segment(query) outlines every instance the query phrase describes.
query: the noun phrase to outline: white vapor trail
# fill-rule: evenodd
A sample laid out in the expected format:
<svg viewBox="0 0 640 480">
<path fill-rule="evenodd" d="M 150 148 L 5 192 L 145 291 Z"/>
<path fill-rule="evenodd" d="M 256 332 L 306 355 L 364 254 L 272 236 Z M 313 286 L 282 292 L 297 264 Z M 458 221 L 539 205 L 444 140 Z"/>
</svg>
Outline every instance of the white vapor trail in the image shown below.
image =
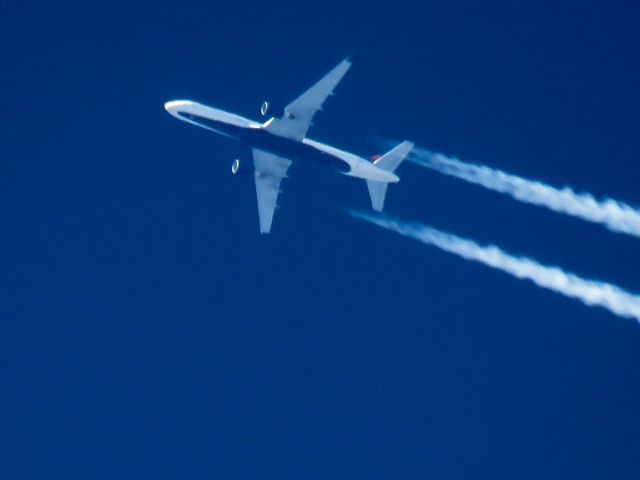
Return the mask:
<svg viewBox="0 0 640 480">
<path fill-rule="evenodd" d="M 384 215 L 377 215 L 358 211 L 348 210 L 351 215 L 407 237 L 412 238 L 468 260 L 478 262 L 509 274 L 517 278 L 529 280 L 538 286 L 557 292 L 567 297 L 576 299 L 588 306 L 600 306 L 621 317 L 632 318 L 640 322 L 640 296 L 626 291 L 614 285 L 599 281 L 585 279 L 556 267 L 545 266 L 529 258 L 512 256 L 494 245 L 483 246 L 471 240 L 462 238 L 419 223 L 409 223 Z"/>
<path fill-rule="evenodd" d="M 513 198 L 523 202 L 545 207 L 557 212 L 580 218 L 587 221 L 602 224 L 612 231 L 640 237 L 640 210 L 612 199 L 597 200 L 589 193 L 577 193 L 567 186 L 559 189 L 540 182 L 527 179 L 485 166 L 466 163 L 460 160 L 424 149 L 416 149 L 411 159 L 414 163 L 486 188 L 498 192 L 508 194 Z"/>
</svg>

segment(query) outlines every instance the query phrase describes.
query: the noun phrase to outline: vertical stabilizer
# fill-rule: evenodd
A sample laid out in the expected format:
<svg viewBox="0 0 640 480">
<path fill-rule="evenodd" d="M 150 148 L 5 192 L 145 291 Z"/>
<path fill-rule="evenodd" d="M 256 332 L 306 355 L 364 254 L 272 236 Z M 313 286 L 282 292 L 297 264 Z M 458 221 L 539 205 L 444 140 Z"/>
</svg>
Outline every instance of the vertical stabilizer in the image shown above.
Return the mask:
<svg viewBox="0 0 640 480">
<path fill-rule="evenodd" d="M 411 151 L 414 147 L 413 143 L 408 141 L 404 141 L 385 154 L 374 161 L 375 166 L 382 169 L 393 173 L 396 169 Z M 379 212 L 383 210 L 388 183 L 379 181 L 366 180 L 371 200 L 373 210 Z"/>
</svg>

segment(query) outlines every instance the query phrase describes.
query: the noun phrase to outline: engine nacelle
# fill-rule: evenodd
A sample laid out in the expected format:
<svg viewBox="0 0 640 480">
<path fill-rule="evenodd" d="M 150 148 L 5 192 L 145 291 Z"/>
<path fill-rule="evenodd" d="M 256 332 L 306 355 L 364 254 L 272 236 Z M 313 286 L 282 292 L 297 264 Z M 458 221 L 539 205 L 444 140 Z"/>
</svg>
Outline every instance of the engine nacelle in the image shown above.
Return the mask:
<svg viewBox="0 0 640 480">
<path fill-rule="evenodd" d="M 272 103 L 268 101 L 264 101 L 261 106 L 260 111 L 262 116 L 276 117 L 280 118 L 284 116 L 284 107 Z"/>
<path fill-rule="evenodd" d="M 231 165 L 231 173 L 235 176 L 245 176 L 251 173 L 251 168 L 249 168 L 239 159 L 234 159 Z"/>
</svg>

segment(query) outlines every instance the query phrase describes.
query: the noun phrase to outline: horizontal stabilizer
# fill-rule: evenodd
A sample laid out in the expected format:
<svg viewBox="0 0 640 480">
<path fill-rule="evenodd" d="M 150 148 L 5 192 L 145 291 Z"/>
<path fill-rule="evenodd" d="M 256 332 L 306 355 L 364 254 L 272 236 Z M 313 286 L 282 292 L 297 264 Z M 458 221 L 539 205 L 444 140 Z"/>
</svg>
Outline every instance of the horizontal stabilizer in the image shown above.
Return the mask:
<svg viewBox="0 0 640 480">
<path fill-rule="evenodd" d="M 374 166 L 393 173 L 400 164 L 412 150 L 414 146 L 413 142 L 405 141 L 374 161 Z M 373 210 L 380 212 L 383 210 L 388 183 L 379 181 L 366 180 L 371 200 Z"/>
<path fill-rule="evenodd" d="M 373 210 L 380 213 L 383 209 L 388 183 L 384 182 L 371 180 L 367 180 L 367 184 L 372 204 Z"/>
</svg>

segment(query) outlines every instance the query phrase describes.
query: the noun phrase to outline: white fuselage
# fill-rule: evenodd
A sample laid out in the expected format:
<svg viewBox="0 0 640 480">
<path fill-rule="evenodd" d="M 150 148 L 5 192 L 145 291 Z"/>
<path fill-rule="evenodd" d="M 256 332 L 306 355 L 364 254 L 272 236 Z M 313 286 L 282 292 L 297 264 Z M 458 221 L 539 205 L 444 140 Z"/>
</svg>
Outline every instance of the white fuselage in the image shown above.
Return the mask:
<svg viewBox="0 0 640 480">
<path fill-rule="evenodd" d="M 346 151 L 306 138 L 301 141 L 294 140 L 274 134 L 267 130 L 272 119 L 263 124 L 253 121 L 238 115 L 188 100 L 177 100 L 165 103 L 166 111 L 178 119 L 225 136 L 245 141 L 252 147 L 268 151 L 291 159 L 298 158 L 303 159 L 308 158 L 331 164 L 337 167 L 348 166 L 348 171 L 342 172 L 347 175 L 364 179 L 390 183 L 398 182 L 399 178 L 393 173 L 378 167 L 366 159 Z"/>
</svg>

